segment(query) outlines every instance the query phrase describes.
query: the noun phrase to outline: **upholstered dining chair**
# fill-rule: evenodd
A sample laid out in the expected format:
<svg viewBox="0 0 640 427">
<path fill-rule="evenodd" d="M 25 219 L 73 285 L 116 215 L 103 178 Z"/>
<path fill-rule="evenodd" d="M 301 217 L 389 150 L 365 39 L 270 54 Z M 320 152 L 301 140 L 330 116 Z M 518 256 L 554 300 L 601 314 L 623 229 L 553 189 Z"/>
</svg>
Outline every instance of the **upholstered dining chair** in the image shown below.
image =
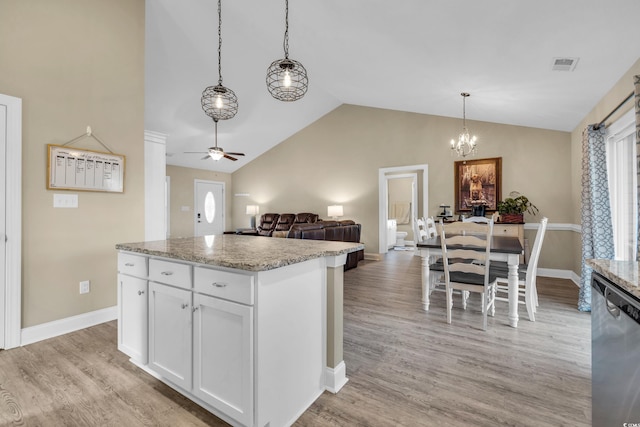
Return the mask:
<svg viewBox="0 0 640 427">
<path fill-rule="evenodd" d="M 538 304 L 538 298 L 536 284 L 537 266 L 545 233 L 549 218 L 543 217 L 540 222 L 532 250 L 528 263 L 519 265 L 518 270 L 519 275 L 518 286 L 518 304 L 525 304 L 530 321 L 535 321 L 535 314 Z M 491 273 L 497 276 L 496 296 L 496 300 L 504 301 L 508 301 L 508 267 L 506 262 L 495 262 L 491 264 Z"/>
<path fill-rule="evenodd" d="M 466 291 L 480 293 L 482 297 L 483 331 L 487 329 L 487 316 L 490 309 L 492 317 L 495 313 L 495 293 L 496 277 L 491 274 L 489 260 L 493 222 L 490 218 L 488 223 L 465 222 L 459 225 L 454 235 L 445 227 L 441 228 L 441 240 L 445 281 L 447 322 L 451 324 L 452 310 L 452 290 Z"/>
</svg>

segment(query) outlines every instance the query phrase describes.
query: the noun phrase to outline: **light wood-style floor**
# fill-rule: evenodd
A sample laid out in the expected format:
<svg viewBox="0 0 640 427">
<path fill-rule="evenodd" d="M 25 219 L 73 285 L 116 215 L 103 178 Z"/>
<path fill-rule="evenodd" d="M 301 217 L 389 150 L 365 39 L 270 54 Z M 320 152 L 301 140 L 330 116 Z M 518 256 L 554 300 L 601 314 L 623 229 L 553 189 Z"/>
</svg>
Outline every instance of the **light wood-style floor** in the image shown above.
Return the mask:
<svg viewBox="0 0 640 427">
<path fill-rule="evenodd" d="M 345 272 L 345 359 L 349 381 L 338 394 L 324 393 L 295 424 L 302 426 L 591 426 L 590 316 L 575 309 L 579 289 L 569 281 L 538 278 L 540 304 L 536 322 L 529 322 L 522 305 L 519 329 L 507 325 L 507 303 L 498 302 L 496 318 L 490 318 L 488 331 L 482 332 L 477 295 L 473 296 L 466 312 L 455 307 L 451 326 L 446 324 L 443 293 L 434 292 L 430 312 L 424 312 L 420 306 L 420 259 L 408 251 L 390 253 L 384 262 L 361 262 L 357 269 Z M 0 426 L 220 426 L 226 424 L 134 366 L 116 348 L 116 321 L 104 324 L 16 349 L 0 352 Z"/>
</svg>

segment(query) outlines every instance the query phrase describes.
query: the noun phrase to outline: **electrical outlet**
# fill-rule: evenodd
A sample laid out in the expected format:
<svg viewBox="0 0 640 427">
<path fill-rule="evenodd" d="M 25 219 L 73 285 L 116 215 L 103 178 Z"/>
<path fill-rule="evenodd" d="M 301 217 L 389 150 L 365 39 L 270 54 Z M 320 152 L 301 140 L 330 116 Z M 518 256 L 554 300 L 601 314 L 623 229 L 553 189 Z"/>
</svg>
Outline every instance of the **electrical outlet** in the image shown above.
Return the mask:
<svg viewBox="0 0 640 427">
<path fill-rule="evenodd" d="M 79 288 L 80 294 L 85 294 L 90 292 L 90 281 L 88 280 L 86 281 L 81 281 L 79 285 Z"/>
</svg>

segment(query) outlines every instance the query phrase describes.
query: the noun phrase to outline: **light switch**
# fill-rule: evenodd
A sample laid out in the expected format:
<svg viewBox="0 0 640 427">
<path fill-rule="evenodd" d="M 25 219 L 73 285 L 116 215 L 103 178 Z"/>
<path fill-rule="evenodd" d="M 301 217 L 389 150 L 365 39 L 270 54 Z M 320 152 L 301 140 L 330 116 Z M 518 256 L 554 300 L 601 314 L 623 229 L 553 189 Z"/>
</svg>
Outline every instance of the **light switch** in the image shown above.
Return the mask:
<svg viewBox="0 0 640 427">
<path fill-rule="evenodd" d="M 190 207 L 188 206 L 181 206 L 181 210 L 182 212 L 186 212 L 190 211 Z"/>
<path fill-rule="evenodd" d="M 66 194 L 54 193 L 53 198 L 53 208 L 78 208 L 78 194 Z"/>
</svg>

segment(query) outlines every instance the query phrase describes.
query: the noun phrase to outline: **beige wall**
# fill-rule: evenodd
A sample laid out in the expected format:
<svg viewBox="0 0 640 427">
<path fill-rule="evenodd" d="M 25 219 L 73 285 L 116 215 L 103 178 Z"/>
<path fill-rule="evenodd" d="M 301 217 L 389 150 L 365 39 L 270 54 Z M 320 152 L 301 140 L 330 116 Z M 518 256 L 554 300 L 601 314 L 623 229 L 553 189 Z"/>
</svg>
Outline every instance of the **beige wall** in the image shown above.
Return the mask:
<svg viewBox="0 0 640 427">
<path fill-rule="evenodd" d="M 454 180 L 453 165 L 457 158 L 451 156 L 448 142 L 461 131 L 461 119 L 434 116 L 349 105 L 342 105 L 239 170 L 233 174 L 233 192 L 249 193 L 251 202 L 260 205 L 260 212 L 313 211 L 326 218 L 326 206 L 336 203 L 344 205 L 345 219 L 350 218 L 362 224 L 362 239 L 367 253 L 378 253 L 378 169 L 382 168 L 421 164 L 429 164 L 429 207 L 427 215 L 437 215 L 441 203 L 453 205 Z M 468 127 L 479 139 L 479 152 L 476 158 L 502 157 L 502 196 L 515 189 L 524 194 L 541 210 L 537 218 L 527 217 L 527 221 L 536 221 L 544 214 L 553 223 L 570 223 L 573 219 L 571 176 L 571 137 L 569 133 L 468 120 Z M 549 231 L 548 238 L 553 244 L 544 244 L 539 267 L 570 269 L 573 261 L 571 240 L 553 236 L 557 232 Z M 234 200 L 234 223 L 243 221 L 238 200 Z"/>
<path fill-rule="evenodd" d="M 640 58 L 631 67 L 618 81 L 596 105 L 593 109 L 574 130 L 571 134 L 571 142 L 572 152 L 571 161 L 572 197 L 573 223 L 577 224 L 581 224 L 581 201 L 582 145 L 582 131 L 590 124 L 598 123 L 603 119 L 632 92 L 634 91 L 633 76 L 640 75 Z M 580 276 L 581 272 L 581 235 L 577 233 L 573 237 L 574 256 L 572 267 L 573 271 Z M 614 121 L 634 107 L 633 101 L 629 101 L 615 114 L 607 121 L 607 125 Z"/>
<path fill-rule="evenodd" d="M 388 180 L 388 195 L 389 213 L 388 211 L 389 218 L 397 218 L 394 216 L 395 212 L 394 204 L 398 203 L 412 203 L 412 188 L 413 178 L 396 178 Z M 408 232 L 406 239 L 411 241 L 413 238 L 413 230 L 412 226 L 413 216 L 410 214 L 408 223 L 397 223 L 397 231 Z"/>
<path fill-rule="evenodd" d="M 227 173 L 218 172 L 167 165 L 166 169 L 166 173 L 170 178 L 170 235 L 172 238 L 177 237 L 192 237 L 194 234 L 194 179 L 221 182 L 225 184 L 225 231 L 233 230 L 231 218 L 232 200 L 233 195 L 231 189 L 231 175 Z M 183 206 L 189 209 L 183 211 Z"/>
<path fill-rule="evenodd" d="M 22 328 L 116 305 L 116 252 L 114 246 L 117 242 L 144 240 L 143 158 L 144 64 L 144 0 L 0 0 L 0 92 L 23 99 L 23 163 Z M 126 155 L 125 192 L 120 194 L 78 191 L 79 209 L 53 209 L 53 191 L 46 190 L 46 144 L 62 144 L 82 134 L 88 125 L 115 153 Z M 101 146 L 90 139 L 84 139 L 74 146 L 102 151 Z M 80 280 L 91 280 L 91 293 L 79 295 Z"/>
</svg>

